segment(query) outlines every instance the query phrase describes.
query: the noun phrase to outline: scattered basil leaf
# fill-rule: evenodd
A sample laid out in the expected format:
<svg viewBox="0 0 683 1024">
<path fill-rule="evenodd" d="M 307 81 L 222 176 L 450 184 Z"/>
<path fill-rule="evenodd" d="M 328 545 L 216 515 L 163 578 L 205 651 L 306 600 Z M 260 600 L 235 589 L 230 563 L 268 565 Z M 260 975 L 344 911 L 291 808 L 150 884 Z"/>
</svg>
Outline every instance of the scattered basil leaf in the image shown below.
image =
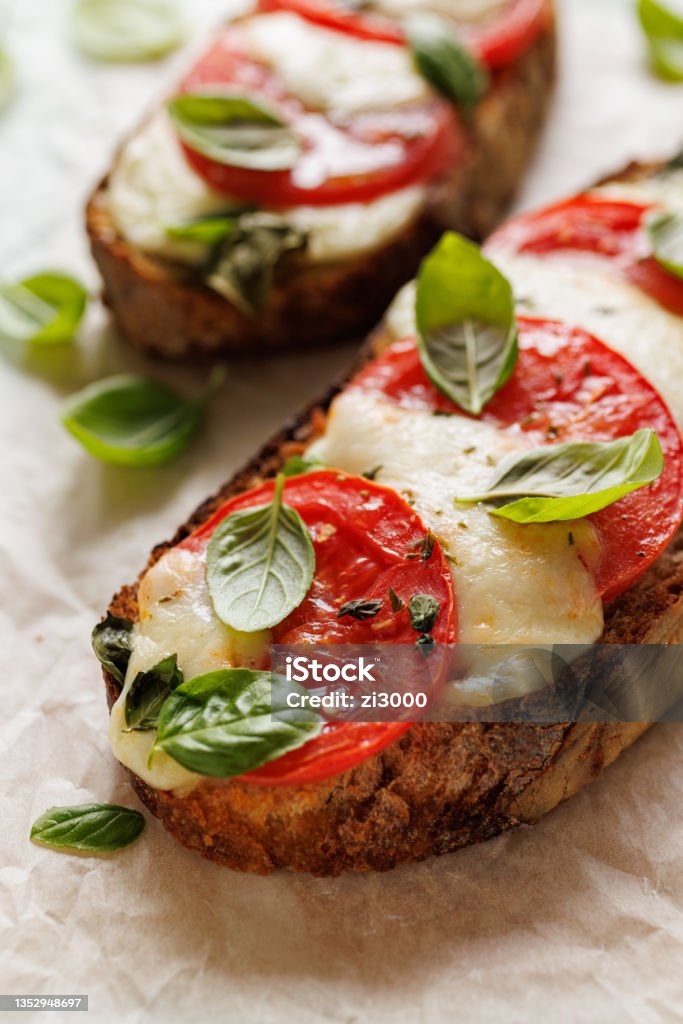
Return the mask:
<svg viewBox="0 0 683 1024">
<path fill-rule="evenodd" d="M 384 466 L 379 465 L 371 469 L 362 473 L 363 477 L 371 481 L 375 481 L 377 476 Z"/>
<path fill-rule="evenodd" d="M 431 557 L 436 540 L 435 536 L 429 530 L 424 538 L 415 545 L 413 550 L 406 556 L 407 560 L 413 560 L 428 561 Z"/>
<path fill-rule="evenodd" d="M 374 599 L 356 599 L 344 604 L 339 611 L 337 617 L 349 616 L 360 621 L 366 620 L 375 616 L 381 611 L 383 604 L 382 600 Z"/>
<path fill-rule="evenodd" d="M 173 654 L 162 660 L 151 669 L 137 673 L 126 695 L 125 702 L 125 717 L 128 731 L 149 731 L 156 728 L 160 711 L 165 701 L 176 688 L 183 683 L 183 674 L 177 665 L 177 655 Z"/>
<path fill-rule="evenodd" d="M 151 466 L 169 461 L 184 450 L 199 426 L 210 397 L 223 380 L 224 372 L 219 367 L 212 372 L 207 385 L 198 398 L 184 399 L 162 384 L 134 375 L 119 375 L 91 384 L 68 399 L 63 408 L 62 421 L 69 431 L 89 453 L 103 461 L 124 466 Z"/>
<path fill-rule="evenodd" d="M 197 218 L 184 224 L 165 227 L 166 233 L 169 237 L 182 241 L 188 241 L 211 247 L 221 244 L 233 234 L 237 228 L 238 222 L 238 216 L 218 214 Z"/>
<path fill-rule="evenodd" d="M 391 609 L 394 613 L 399 612 L 405 608 L 405 603 L 395 591 L 392 586 L 389 589 L 389 597 Z"/>
<path fill-rule="evenodd" d="M 309 693 L 296 684 L 267 672 L 235 668 L 216 671 L 193 679 L 177 688 L 166 701 L 159 716 L 157 736 L 152 752 L 162 750 L 184 767 L 205 776 L 224 778 L 243 774 L 296 749 L 318 734 L 321 728 L 320 716 L 287 706 L 287 696 L 294 692 L 301 695 Z"/>
<path fill-rule="evenodd" d="M 0 337 L 10 340 L 37 345 L 59 344 L 72 340 L 81 321 L 87 304 L 87 292 L 74 278 L 57 273 L 46 272 L 29 277 L 16 284 L 0 285 Z"/>
<path fill-rule="evenodd" d="M 307 473 L 324 468 L 324 463 L 316 457 L 305 454 L 300 455 L 294 455 L 289 458 L 282 467 L 281 471 L 284 476 L 289 478 Z"/>
<path fill-rule="evenodd" d="M 124 682 L 132 649 L 132 637 L 133 623 L 128 620 L 115 616 L 108 612 L 104 620 L 97 624 L 92 631 L 91 638 L 93 649 L 100 662 L 111 675 L 120 683 Z"/>
<path fill-rule="evenodd" d="M 435 598 L 430 595 L 424 594 L 418 594 L 411 597 L 409 605 L 409 610 L 411 625 L 413 629 L 420 633 L 426 634 L 431 632 L 437 620 L 440 610 L 440 604 Z"/>
<path fill-rule="evenodd" d="M 647 220 L 647 230 L 656 260 L 668 271 L 679 278 L 683 278 L 683 215 L 675 213 L 664 213 L 655 215 Z"/>
<path fill-rule="evenodd" d="M 509 282 L 482 254 L 479 248 L 459 235 L 448 232 L 423 262 L 418 273 L 415 309 L 420 357 L 426 373 L 439 390 L 464 410 L 477 415 L 510 377 L 516 364 L 518 351 L 514 295 Z"/>
<path fill-rule="evenodd" d="M 0 112 L 7 106 L 14 92 L 15 86 L 15 75 L 13 62 L 5 50 L 0 48 Z"/>
<path fill-rule="evenodd" d="M 315 554 L 308 529 L 298 513 L 283 502 L 284 474 L 278 474 L 272 502 L 266 505 L 240 511 L 226 517 L 216 528 L 207 549 L 207 579 L 209 592 L 215 612 L 221 621 L 236 630 L 251 632 L 274 627 L 300 605 L 309 590 L 315 569 Z"/>
<path fill-rule="evenodd" d="M 265 309 L 271 292 L 275 267 L 285 253 L 304 249 L 307 243 L 306 233 L 290 225 L 280 217 L 265 213 L 253 213 L 240 217 L 237 228 L 225 238 L 224 243 L 217 248 L 206 274 L 206 283 L 248 316 L 258 315 Z"/>
<path fill-rule="evenodd" d="M 88 57 L 107 62 L 132 62 L 158 59 L 179 46 L 184 39 L 185 29 L 177 4 L 171 0 L 76 0 L 72 13 L 72 37 L 78 49 Z"/>
<path fill-rule="evenodd" d="M 663 453 L 656 433 L 647 427 L 636 432 L 632 435 L 608 442 L 574 442 L 535 449 L 518 456 L 513 456 L 502 463 L 496 478 L 485 492 L 478 496 L 459 498 L 459 501 L 495 502 L 499 505 L 491 514 L 520 523 L 536 523 L 574 520 L 595 513 L 637 489 L 651 483 L 660 476 L 664 465 Z"/>
<path fill-rule="evenodd" d="M 676 12 L 669 3 L 662 3 L 657 0 L 639 0 L 638 11 L 641 24 L 647 37 L 652 67 L 659 76 L 670 81 L 683 81 L 683 14 Z"/>
<path fill-rule="evenodd" d="M 91 852 L 111 852 L 134 843 L 143 830 L 146 821 L 140 812 L 115 804 L 86 804 L 77 806 L 51 807 L 32 824 L 30 839 L 47 846 Z"/>
<path fill-rule="evenodd" d="M 488 72 L 478 59 L 460 42 L 453 28 L 447 20 L 437 14 L 426 11 L 412 14 L 405 22 L 406 33 L 418 71 L 426 81 L 447 98 L 466 110 L 471 111 L 486 93 L 490 82 Z"/>
<path fill-rule="evenodd" d="M 263 171 L 286 171 L 295 165 L 301 150 L 301 143 L 298 137 L 273 109 L 242 94 L 198 92 L 181 94 L 170 101 L 167 108 L 171 118 L 183 142 L 191 149 L 221 164 Z"/>
</svg>

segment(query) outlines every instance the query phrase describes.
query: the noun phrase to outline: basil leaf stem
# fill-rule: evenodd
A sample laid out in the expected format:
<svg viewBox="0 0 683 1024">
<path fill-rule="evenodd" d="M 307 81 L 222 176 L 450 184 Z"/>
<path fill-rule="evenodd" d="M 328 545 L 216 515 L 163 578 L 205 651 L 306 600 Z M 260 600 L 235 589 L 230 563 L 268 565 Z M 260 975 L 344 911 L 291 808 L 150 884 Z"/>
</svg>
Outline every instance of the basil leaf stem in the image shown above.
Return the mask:
<svg viewBox="0 0 683 1024">
<path fill-rule="evenodd" d="M 140 812 L 115 804 L 87 804 L 81 805 L 50 808 L 32 824 L 30 839 L 47 846 L 91 852 L 111 852 L 129 845 L 139 837 L 145 826 L 145 820 Z"/>
<path fill-rule="evenodd" d="M 74 43 L 82 53 L 91 58 L 107 62 L 133 62 L 159 59 L 179 46 L 185 35 L 185 27 L 177 4 L 171 0 L 76 0 L 72 13 L 71 31 Z"/>
</svg>

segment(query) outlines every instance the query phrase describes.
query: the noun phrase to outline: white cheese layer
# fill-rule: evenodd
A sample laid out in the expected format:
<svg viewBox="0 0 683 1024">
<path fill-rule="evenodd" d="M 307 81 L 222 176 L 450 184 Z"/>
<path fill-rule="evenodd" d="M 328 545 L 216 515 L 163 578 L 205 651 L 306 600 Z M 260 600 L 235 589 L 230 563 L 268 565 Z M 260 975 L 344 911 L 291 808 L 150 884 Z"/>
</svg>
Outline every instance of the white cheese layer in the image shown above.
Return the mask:
<svg viewBox="0 0 683 1024">
<path fill-rule="evenodd" d="M 148 761 L 156 732 L 126 732 L 125 697 L 138 672 L 150 669 L 165 657 L 175 653 L 186 680 L 219 669 L 234 666 L 258 668 L 266 666 L 270 632 L 246 634 L 233 631 L 217 618 L 212 608 L 205 579 L 205 559 L 192 551 L 176 547 L 168 551 L 144 576 L 139 589 L 139 619 L 134 628 L 133 648 L 122 693 L 112 709 L 109 728 L 110 745 L 116 758 L 156 789 L 181 789 L 193 786 L 199 777 L 185 769 L 163 752 L 155 753 L 150 766 Z"/>
<path fill-rule="evenodd" d="M 325 434 L 312 449 L 326 464 L 357 474 L 381 465 L 376 480 L 399 491 L 412 505 L 442 545 L 451 562 L 459 619 L 459 641 L 466 644 L 592 643 L 600 636 L 603 626 L 602 603 L 596 593 L 591 575 L 580 559 L 590 565 L 597 553 L 597 542 L 593 528 L 586 520 L 573 524 L 514 525 L 491 516 L 483 505 L 456 504 L 456 497 L 482 489 L 490 479 L 495 465 L 506 455 L 524 448 L 525 442 L 490 425 L 458 416 L 436 417 L 429 411 L 404 409 L 381 396 L 352 390 L 340 394 L 333 404 Z M 575 544 L 567 542 L 570 528 Z"/>
<path fill-rule="evenodd" d="M 618 200 L 649 203 L 655 203 L 672 212 L 683 213 L 683 169 L 678 169 L 664 174 L 654 175 L 638 181 L 608 183 L 591 191 L 603 197 Z"/>
<path fill-rule="evenodd" d="M 387 15 L 399 19 L 416 12 L 433 12 L 453 20 L 463 22 L 477 22 L 495 18 L 507 5 L 510 0 L 380 0 L 372 6 Z"/>
<path fill-rule="evenodd" d="M 143 251 L 164 258 L 194 264 L 200 263 L 206 255 L 204 247 L 168 238 L 167 227 L 180 225 L 199 217 L 227 210 L 231 203 L 227 197 L 212 190 L 187 164 L 166 115 L 159 114 L 130 139 L 119 156 L 111 176 L 108 191 L 110 210 L 117 228 L 126 240 Z M 422 186 L 414 186 L 389 194 L 369 203 L 354 203 L 325 207 L 300 207 L 280 212 L 295 226 L 310 233 L 306 255 L 309 262 L 320 263 L 347 260 L 385 245 L 402 232 L 417 217 L 424 202 L 425 191 Z"/>
</svg>

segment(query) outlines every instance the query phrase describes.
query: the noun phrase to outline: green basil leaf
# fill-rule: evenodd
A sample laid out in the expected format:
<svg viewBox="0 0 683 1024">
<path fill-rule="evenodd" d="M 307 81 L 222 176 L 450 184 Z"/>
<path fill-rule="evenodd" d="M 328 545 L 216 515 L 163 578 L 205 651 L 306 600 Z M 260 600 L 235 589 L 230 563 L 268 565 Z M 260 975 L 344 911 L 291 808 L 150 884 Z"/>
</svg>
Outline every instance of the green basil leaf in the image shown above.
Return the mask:
<svg viewBox="0 0 683 1024">
<path fill-rule="evenodd" d="M 288 125 L 282 121 L 275 110 L 242 94 L 200 92 L 182 94 L 171 100 L 167 108 L 181 139 L 193 150 L 221 164 L 263 171 L 279 171 L 291 169 L 298 159 L 301 149 L 300 140 Z"/>
<path fill-rule="evenodd" d="M 361 621 L 374 617 L 381 611 L 383 604 L 382 599 L 357 599 L 345 603 L 338 612 L 337 618 L 348 616 Z"/>
<path fill-rule="evenodd" d="M 132 638 L 133 622 L 107 613 L 105 619 L 96 625 L 92 631 L 91 638 L 93 649 L 100 662 L 105 668 L 117 681 L 123 684 L 132 650 Z"/>
<path fill-rule="evenodd" d="M 13 62 L 5 50 L 0 49 L 0 112 L 9 104 L 15 89 L 15 75 Z"/>
<path fill-rule="evenodd" d="M 223 380 L 223 370 L 217 369 L 212 372 L 208 385 L 197 399 L 184 399 L 163 385 L 136 375 L 114 376 L 90 385 L 68 399 L 63 408 L 62 421 L 66 427 L 88 452 L 103 461 L 124 466 L 149 466 L 167 462 L 183 451 L 200 425 L 209 398 Z"/>
<path fill-rule="evenodd" d="M 656 434 L 652 429 L 641 429 L 632 435 L 609 442 L 577 442 L 543 447 L 506 460 L 500 466 L 498 475 L 483 494 L 457 500 L 492 502 L 500 504 L 491 514 L 520 523 L 567 521 L 590 515 L 613 503 L 633 491 L 651 483 L 660 476 L 664 466 L 663 452 Z M 510 497 L 520 499 L 509 502 Z"/>
<path fill-rule="evenodd" d="M 518 351 L 514 295 L 509 282 L 482 254 L 478 247 L 455 233 L 447 233 L 423 262 L 418 273 L 415 309 L 420 355 L 426 374 L 442 392 L 464 410 L 478 416 L 488 402 L 510 377 L 516 364 Z"/>
<path fill-rule="evenodd" d="M 253 632 L 274 627 L 300 605 L 309 590 L 315 570 L 315 554 L 308 529 L 297 512 L 283 503 L 284 474 L 277 476 L 273 501 L 267 505 L 232 513 L 216 527 L 207 550 L 207 581 L 212 604 L 220 620 L 234 629 L 245 632 Z"/>
<path fill-rule="evenodd" d="M 639 0 L 638 11 L 641 24 L 647 36 L 652 66 L 656 73 L 666 80 L 683 81 L 683 15 L 676 12 L 671 4 L 658 2 L 658 0 Z"/>
<path fill-rule="evenodd" d="M 287 707 L 287 695 L 293 692 L 303 695 L 308 692 L 294 683 L 267 672 L 236 668 L 216 671 L 191 680 L 176 689 L 166 701 L 159 717 L 157 737 L 152 753 L 160 749 L 189 770 L 206 776 L 224 778 L 243 774 L 303 745 L 321 730 L 320 716 Z"/>
<path fill-rule="evenodd" d="M 72 14 L 72 36 L 77 47 L 86 55 L 97 60 L 112 62 L 129 62 L 151 60 L 164 56 L 182 43 L 186 33 L 178 5 L 170 0 L 76 0 Z"/>
<path fill-rule="evenodd" d="M 30 839 L 47 846 L 93 852 L 111 852 L 134 843 L 144 829 L 145 820 L 140 812 L 115 804 L 86 804 L 77 806 L 51 807 L 32 824 Z"/>
<path fill-rule="evenodd" d="M 177 655 L 173 654 L 162 660 L 151 669 L 138 673 L 132 683 L 126 695 L 125 704 L 125 717 L 128 731 L 149 731 L 156 728 L 160 711 L 165 701 L 176 688 L 183 683 L 183 674 L 177 665 Z"/>
<path fill-rule="evenodd" d="M 274 215 L 259 213 L 243 215 L 240 219 L 237 229 L 226 237 L 206 275 L 206 283 L 248 316 L 258 315 L 266 308 L 272 287 L 275 268 L 284 254 L 305 248 L 308 235 Z"/>
<path fill-rule="evenodd" d="M 193 242 L 211 247 L 221 244 L 233 234 L 237 228 L 239 218 L 229 215 L 213 215 L 194 219 L 186 224 L 170 226 L 165 229 L 168 236 L 177 240 Z"/>
<path fill-rule="evenodd" d="M 413 629 L 420 633 L 427 634 L 431 632 L 437 620 L 440 610 L 440 604 L 435 598 L 430 595 L 424 594 L 417 594 L 410 599 L 409 610 L 411 625 Z"/>
<path fill-rule="evenodd" d="M 72 339 L 82 319 L 87 303 L 87 294 L 84 288 L 73 278 L 58 273 L 46 272 L 25 279 L 17 284 L 0 285 L 0 337 L 13 341 L 42 345 L 60 344 Z"/>
<path fill-rule="evenodd" d="M 490 78 L 485 68 L 462 44 L 447 20 L 434 13 L 420 12 L 412 15 L 406 20 L 405 29 L 417 69 L 426 81 L 447 98 L 467 110 L 472 110 L 488 90 Z"/>
<path fill-rule="evenodd" d="M 683 215 L 675 213 L 654 214 L 656 215 L 648 219 L 647 230 L 656 260 L 667 270 L 679 278 L 683 278 Z"/>
<path fill-rule="evenodd" d="M 324 464 L 319 458 L 305 454 L 300 455 L 293 455 L 286 461 L 281 470 L 285 477 L 292 477 L 318 470 L 324 467 Z"/>
</svg>

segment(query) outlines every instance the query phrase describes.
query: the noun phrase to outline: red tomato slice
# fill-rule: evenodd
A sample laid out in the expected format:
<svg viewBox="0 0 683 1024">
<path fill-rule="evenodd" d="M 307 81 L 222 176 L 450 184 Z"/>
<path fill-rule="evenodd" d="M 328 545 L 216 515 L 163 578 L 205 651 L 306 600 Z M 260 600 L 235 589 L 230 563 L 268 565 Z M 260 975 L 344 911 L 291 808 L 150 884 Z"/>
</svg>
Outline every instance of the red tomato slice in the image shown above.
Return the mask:
<svg viewBox="0 0 683 1024">
<path fill-rule="evenodd" d="M 407 602 L 414 593 L 428 593 L 440 603 L 440 612 L 431 635 L 439 645 L 457 642 L 457 620 L 452 578 L 446 556 L 436 543 L 428 560 L 410 558 L 428 533 L 420 518 L 398 493 L 365 479 L 323 469 L 285 481 L 284 501 L 298 512 L 311 531 L 316 557 L 316 571 L 310 590 L 303 603 L 272 631 L 274 644 L 330 643 L 337 644 L 416 643 L 407 608 L 393 613 L 387 600 L 390 586 Z M 381 750 L 411 726 L 405 721 L 328 723 L 320 735 L 300 748 L 242 777 L 242 781 L 263 785 L 299 785 L 325 778 L 354 766 Z M 275 482 L 270 482 L 227 501 L 204 525 L 182 542 L 182 546 L 203 552 L 218 523 L 231 513 L 270 502 Z M 383 599 L 385 606 L 377 617 L 361 621 L 348 616 L 337 618 L 341 605 L 358 598 Z"/>
<path fill-rule="evenodd" d="M 680 524 L 683 513 L 683 441 L 670 412 L 656 390 L 625 359 L 582 330 L 556 322 L 523 318 L 520 322 L 520 358 L 512 377 L 487 406 L 481 418 L 511 432 L 528 436 L 532 446 L 575 440 L 611 440 L 649 426 L 657 432 L 665 457 L 665 470 L 654 484 L 634 492 L 591 517 L 599 536 L 602 551 L 598 565 L 591 567 L 598 591 L 605 602 L 612 600 L 634 583 L 663 550 Z M 426 378 L 414 340 L 409 339 L 395 343 L 355 378 L 351 386 L 382 393 L 408 407 L 463 413 Z"/>
<path fill-rule="evenodd" d="M 651 246 L 644 230 L 644 219 L 653 205 L 603 199 L 598 196 L 583 195 L 530 214 L 524 214 L 512 219 L 488 240 L 486 251 L 495 254 L 496 249 L 511 249 L 516 252 L 544 255 L 569 251 L 586 253 L 609 262 L 615 271 L 652 297 L 662 306 L 677 315 L 683 316 L 683 281 L 669 272 L 653 258 Z"/>
<path fill-rule="evenodd" d="M 472 52 L 491 69 L 498 68 L 512 62 L 529 48 L 552 17 L 547 0 L 511 0 L 502 11 L 478 23 L 464 22 L 457 23 L 459 33 Z M 406 42 L 405 34 L 399 22 L 372 10 L 356 10 L 350 5 L 332 0 L 259 0 L 259 10 L 266 12 L 287 10 L 321 26 L 350 34 L 360 38 L 402 45 Z"/>
<path fill-rule="evenodd" d="M 333 120 L 322 113 L 308 109 L 288 93 L 274 72 L 248 55 L 239 25 L 227 29 L 181 84 L 181 92 L 229 87 L 259 95 L 269 100 L 302 140 L 303 150 L 295 166 L 287 171 L 259 171 L 220 164 L 180 143 L 190 165 L 213 188 L 234 198 L 271 207 L 288 207 L 300 205 L 329 205 L 368 201 L 410 185 L 431 180 L 453 165 L 465 150 L 465 135 L 453 106 L 439 97 L 403 108 L 361 114 Z"/>
</svg>

